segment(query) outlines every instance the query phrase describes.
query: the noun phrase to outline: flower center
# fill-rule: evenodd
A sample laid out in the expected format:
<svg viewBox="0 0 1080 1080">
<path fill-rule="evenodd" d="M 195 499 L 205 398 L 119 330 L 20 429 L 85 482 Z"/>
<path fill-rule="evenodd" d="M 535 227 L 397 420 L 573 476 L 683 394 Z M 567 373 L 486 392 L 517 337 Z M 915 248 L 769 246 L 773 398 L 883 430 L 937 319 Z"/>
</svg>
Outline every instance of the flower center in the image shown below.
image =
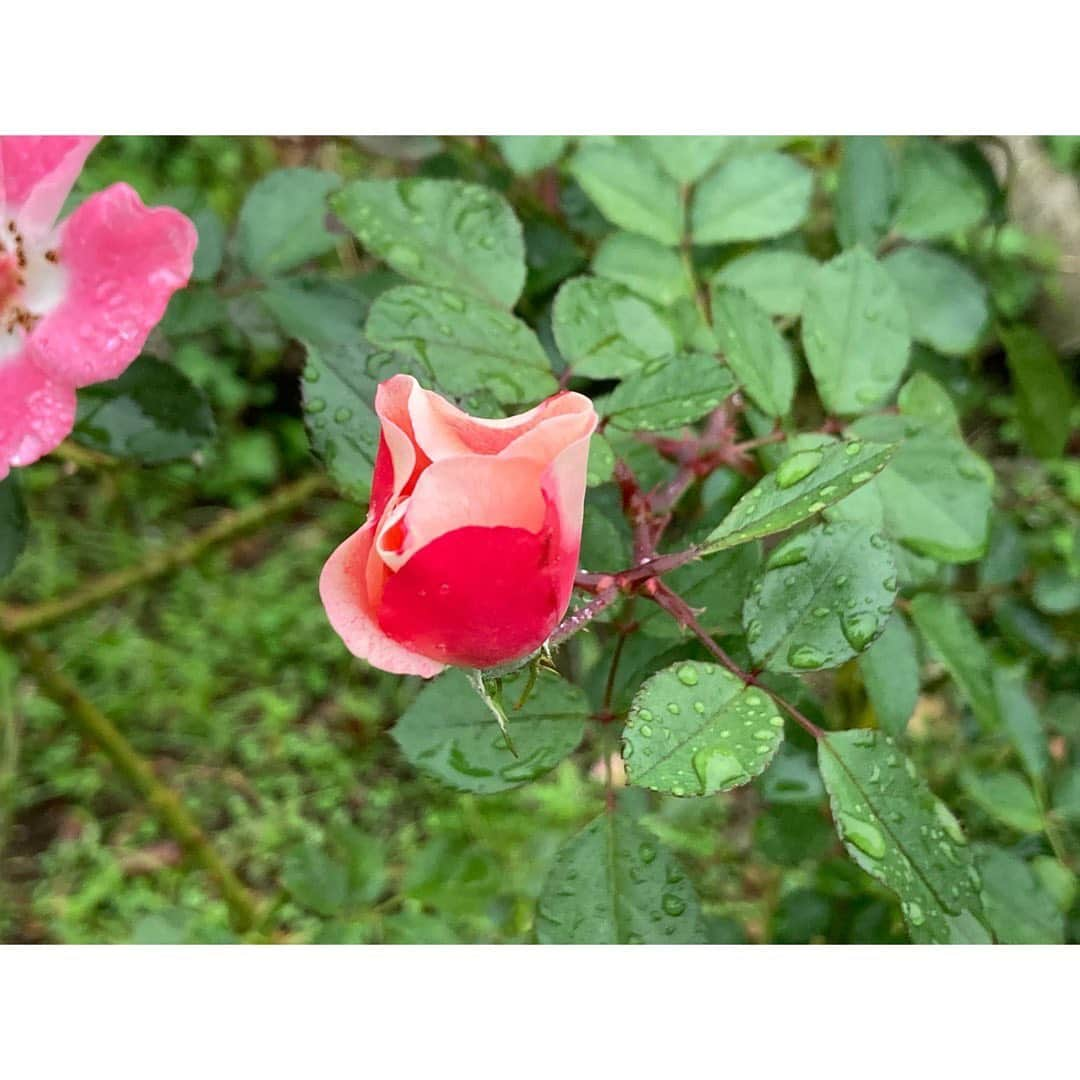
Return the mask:
<svg viewBox="0 0 1080 1080">
<path fill-rule="evenodd" d="M 39 248 L 29 248 L 15 222 L 8 221 L 0 224 L 0 360 L 21 348 L 22 340 L 32 331 L 39 320 L 57 305 L 63 294 L 64 276 L 60 268 L 56 250 L 47 244 Z"/>
</svg>

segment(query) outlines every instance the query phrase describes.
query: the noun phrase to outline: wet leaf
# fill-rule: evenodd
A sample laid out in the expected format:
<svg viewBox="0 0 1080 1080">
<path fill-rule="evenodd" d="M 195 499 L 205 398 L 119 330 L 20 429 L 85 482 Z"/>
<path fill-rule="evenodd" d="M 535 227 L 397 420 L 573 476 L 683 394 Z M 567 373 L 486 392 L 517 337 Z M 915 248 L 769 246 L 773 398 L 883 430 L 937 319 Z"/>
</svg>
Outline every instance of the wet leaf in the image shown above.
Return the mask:
<svg viewBox="0 0 1080 1080">
<path fill-rule="evenodd" d="M 943 802 L 936 798 L 889 736 L 863 729 L 830 733 L 818 742 L 819 765 L 830 799 L 834 822 L 849 854 L 860 867 L 897 895 L 913 941 L 919 943 L 990 942 L 979 897 L 980 879 L 959 823 Z"/>
<path fill-rule="evenodd" d="M 461 671 L 451 670 L 425 686 L 391 731 L 394 738 L 411 764 L 451 788 L 485 795 L 518 787 L 547 773 L 581 742 L 588 707 L 582 692 L 555 674 L 541 670 L 533 690 L 520 709 L 515 707 L 526 687 L 527 674 L 521 671 L 503 680 L 503 698 L 516 757 L 510 751 L 494 719 Z"/>
<path fill-rule="evenodd" d="M 630 783 L 679 796 L 709 795 L 746 784 L 767 767 L 783 739 L 783 719 L 769 696 L 715 664 L 701 661 L 681 661 L 651 676 L 637 692 L 623 732 L 623 755 Z"/>
</svg>

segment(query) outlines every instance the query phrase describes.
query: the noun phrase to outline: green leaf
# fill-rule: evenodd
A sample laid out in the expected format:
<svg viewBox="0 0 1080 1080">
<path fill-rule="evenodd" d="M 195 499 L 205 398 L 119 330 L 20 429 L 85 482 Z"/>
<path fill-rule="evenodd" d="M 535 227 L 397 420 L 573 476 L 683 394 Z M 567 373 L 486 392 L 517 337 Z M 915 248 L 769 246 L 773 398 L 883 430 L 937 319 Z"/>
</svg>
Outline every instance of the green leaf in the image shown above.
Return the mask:
<svg viewBox="0 0 1080 1080">
<path fill-rule="evenodd" d="M 896 449 L 895 445 L 883 445 L 854 441 L 798 452 L 791 456 L 742 497 L 725 519 L 708 537 L 702 547 L 702 553 L 706 554 L 787 529 L 845 498 L 883 469 Z"/>
<path fill-rule="evenodd" d="M 647 299 L 666 308 L 682 298 L 693 298 L 693 287 L 682 261 L 674 250 L 646 237 L 626 232 L 614 232 L 602 242 L 593 259 L 592 268 L 596 275 L 619 283 Z"/>
<path fill-rule="evenodd" d="M 365 314 L 363 297 L 350 282 L 338 281 L 319 275 L 310 279 L 296 278 L 272 282 L 259 295 L 259 299 L 285 333 L 300 341 L 327 347 L 358 339 Z"/>
<path fill-rule="evenodd" d="M 589 454 L 587 468 L 587 487 L 595 487 L 611 480 L 613 475 L 615 460 L 615 454 L 609 442 L 601 434 L 594 434 L 590 441 Z"/>
<path fill-rule="evenodd" d="M 732 159 L 720 166 L 698 186 L 693 196 L 690 218 L 694 244 L 704 245 L 757 240 L 782 235 L 802 224 L 808 215 L 813 185 L 813 173 L 793 158 L 777 151 Z"/>
<path fill-rule="evenodd" d="M 769 415 L 779 417 L 790 412 L 796 384 L 795 362 L 790 346 L 767 313 L 745 294 L 729 288 L 714 289 L 712 296 L 712 311 L 718 339 L 732 370 L 755 403 Z"/>
<path fill-rule="evenodd" d="M 366 335 L 374 344 L 399 351 L 422 365 L 448 394 L 462 396 L 486 388 L 502 404 L 515 404 L 537 401 L 555 392 L 558 384 L 551 372 L 548 357 L 535 334 L 526 324 L 508 312 L 464 295 L 442 289 L 411 285 L 394 288 L 376 298 L 368 317 Z"/>
<path fill-rule="evenodd" d="M 212 280 L 220 270 L 224 255 L 226 239 L 225 226 L 219 214 L 210 208 L 203 208 L 192 213 L 191 218 L 198 235 L 198 243 L 193 260 L 192 279 L 200 282 Z"/>
<path fill-rule="evenodd" d="M 237 240 L 240 256 L 249 270 L 258 276 L 274 276 L 334 249 L 337 240 L 327 227 L 329 211 L 326 198 L 340 187 L 341 181 L 336 174 L 308 168 L 290 168 L 270 173 L 258 181 L 249 192 L 239 214 Z"/>
<path fill-rule="evenodd" d="M 938 141 L 921 137 L 907 139 L 902 158 L 899 198 L 894 224 L 897 233 L 908 238 L 921 240 L 941 238 L 970 229 L 982 220 L 988 209 L 987 194 L 978 177 L 955 151 Z"/>
<path fill-rule="evenodd" d="M 949 672 L 960 691 L 986 730 L 995 731 L 1000 727 L 1000 721 L 993 686 L 991 658 L 974 626 L 956 600 L 950 597 L 923 592 L 912 599 L 910 611 L 917 629 Z"/>
<path fill-rule="evenodd" d="M 859 246 L 874 251 L 887 232 L 892 219 L 897 191 L 897 174 L 892 152 L 885 138 L 878 136 L 855 136 L 842 139 L 842 156 L 834 202 L 837 235 L 843 248 Z"/>
<path fill-rule="evenodd" d="M 370 485 L 380 437 L 380 425 L 373 408 L 378 383 L 396 373 L 422 374 L 421 370 L 405 357 L 377 348 L 357 334 L 352 342 L 328 346 L 308 345 L 302 385 L 306 423 L 314 452 L 321 458 L 334 481 L 344 493 L 360 502 L 366 502 L 370 495 Z"/>
<path fill-rule="evenodd" d="M 531 219 L 524 224 L 524 235 L 526 247 L 526 259 L 528 270 L 525 291 L 526 297 L 533 298 L 545 295 L 567 278 L 581 271 L 587 262 L 584 251 L 571 235 L 562 228 L 541 219 Z"/>
<path fill-rule="evenodd" d="M 742 291 L 769 314 L 779 316 L 799 316 L 803 309 L 806 292 L 820 264 L 810 256 L 799 252 L 783 250 L 758 250 L 738 257 L 727 263 L 713 278 L 712 285 L 714 289 L 725 286 Z"/>
<path fill-rule="evenodd" d="M 748 646 L 756 664 L 774 671 L 802 672 L 838 666 L 862 651 L 882 632 L 891 613 L 897 590 L 896 569 L 887 540 L 864 524 L 826 524 L 811 528 L 785 540 L 771 552 L 743 607 Z"/>
<path fill-rule="evenodd" d="M 562 154 L 569 140 L 567 136 L 493 136 L 492 141 L 496 143 L 504 159 L 513 171 L 520 176 L 529 176 L 556 163 Z"/>
<path fill-rule="evenodd" d="M 142 356 L 117 379 L 83 388 L 79 393 L 77 421 L 73 436 L 76 441 L 95 450 L 153 465 L 186 458 L 207 445 L 217 435 L 214 418 L 204 395 L 176 368 L 148 356 Z"/>
<path fill-rule="evenodd" d="M 1041 612 L 1052 615 L 1065 615 L 1080 609 L 1080 576 L 1073 576 L 1066 567 L 1058 565 L 1041 570 L 1036 574 L 1032 594 L 1033 601 Z"/>
<path fill-rule="evenodd" d="M 1064 918 L 1053 898 L 1042 885 L 1029 864 L 1009 851 L 985 843 L 975 846 L 975 858 L 982 881 L 982 898 L 987 919 L 1000 944 L 1062 944 L 1064 940 Z"/>
<path fill-rule="evenodd" d="M 959 421 L 955 406 L 949 394 L 934 378 L 923 371 L 916 371 L 898 393 L 898 404 L 901 414 L 914 417 L 948 434 L 961 437 Z"/>
<path fill-rule="evenodd" d="M 887 622 L 884 630 L 878 640 L 859 656 L 858 663 L 865 687 L 879 724 L 890 736 L 898 737 L 903 734 L 917 703 L 920 687 L 920 672 L 914 637 L 900 612 L 894 612 Z"/>
<path fill-rule="evenodd" d="M 1062 913 L 1067 913 L 1071 909 L 1080 889 L 1080 881 L 1073 872 L 1051 855 L 1037 855 L 1031 861 L 1031 868 L 1041 886 L 1052 899 Z"/>
<path fill-rule="evenodd" d="M 861 868 L 897 895 L 913 941 L 920 943 L 948 943 L 962 939 L 989 942 L 979 896 L 979 878 L 959 823 L 944 803 L 937 799 L 888 735 L 863 730 L 828 733 L 818 744 L 819 767 L 830 798 L 833 817 L 848 853 Z"/>
<path fill-rule="evenodd" d="M 361 180 L 350 183 L 330 201 L 336 213 L 367 249 L 409 280 L 471 294 L 496 306 L 511 308 L 521 294 L 526 275 L 525 252 L 522 228 L 505 198 L 482 186 L 454 180 L 415 178 L 403 180 Z"/>
<path fill-rule="evenodd" d="M 1010 738 L 1027 773 L 1037 786 L 1045 781 L 1049 762 L 1049 755 L 1046 737 L 1038 712 L 1025 689 L 1026 675 L 1022 666 L 1016 665 L 1011 667 L 995 667 L 993 671 L 993 689 L 1001 725 Z"/>
<path fill-rule="evenodd" d="M 705 941 L 698 896 L 673 855 L 639 826 L 620 803 L 615 810 L 601 814 L 560 848 L 539 900 L 536 918 L 537 937 L 541 944 L 699 944 Z"/>
<path fill-rule="evenodd" d="M 16 475 L 10 474 L 0 481 L 0 579 L 10 573 L 25 545 L 28 529 L 28 520 Z"/>
<path fill-rule="evenodd" d="M 623 732 L 623 755 L 630 784 L 679 796 L 709 795 L 746 784 L 767 767 L 783 739 L 783 720 L 769 696 L 714 663 L 685 660 L 653 675 L 638 690 Z"/>
<path fill-rule="evenodd" d="M 609 222 L 621 228 L 646 236 L 670 246 L 678 245 L 683 229 L 683 212 L 678 183 L 668 175 L 646 148 L 637 143 L 624 141 L 606 145 L 590 143 L 580 147 L 571 160 L 570 172 Z"/>
<path fill-rule="evenodd" d="M 643 136 L 642 141 L 671 177 L 683 184 L 694 184 L 721 159 L 732 150 L 735 139 L 731 136 Z"/>
<path fill-rule="evenodd" d="M 1058 357 L 1049 342 L 1030 326 L 1018 325 L 999 329 L 1015 388 L 1018 418 L 1025 440 L 1035 454 L 1042 458 L 1056 458 L 1062 456 L 1069 435 L 1073 394 Z"/>
<path fill-rule="evenodd" d="M 901 443 L 888 469 L 880 478 L 829 513 L 834 519 L 867 520 L 879 525 L 889 536 L 919 554 L 945 562 L 971 562 L 983 556 L 988 540 L 994 477 L 989 465 L 955 436 L 904 417 L 883 415 L 862 418 L 849 427 L 850 434 L 881 441 L 895 441 Z"/>
<path fill-rule="evenodd" d="M 603 410 L 613 426 L 626 430 L 662 431 L 688 424 L 712 411 L 735 390 L 735 384 L 730 372 L 713 357 L 699 353 L 684 353 L 665 359 L 653 361 L 639 373 L 621 382 L 605 401 Z"/>
<path fill-rule="evenodd" d="M 908 311 L 912 338 L 946 355 L 964 355 L 977 347 L 989 319 L 989 303 L 985 286 L 964 264 L 944 253 L 916 245 L 911 245 L 899 249 L 887 257 L 883 264 L 898 286 Z"/>
<path fill-rule="evenodd" d="M 809 806 L 818 804 L 826 792 L 814 756 L 785 742 L 779 749 L 771 765 L 757 783 L 764 799 L 769 803 L 784 806 Z"/>
<path fill-rule="evenodd" d="M 560 352 L 577 375 L 597 379 L 616 378 L 636 373 L 657 359 L 669 357 L 678 350 L 672 327 L 652 304 L 618 283 L 598 278 L 578 277 L 565 282 L 555 298 L 553 313 L 553 332 Z"/>
<path fill-rule="evenodd" d="M 997 821 L 1019 832 L 1032 834 L 1041 832 L 1044 827 L 1044 821 L 1035 795 L 1027 781 L 1018 773 L 1010 770 L 991 772 L 979 772 L 971 768 L 964 768 L 959 775 L 960 785 L 964 791 L 984 812 Z"/>
<path fill-rule="evenodd" d="M 410 764 L 455 790 L 489 794 L 518 787 L 547 773 L 579 745 L 589 708 L 581 691 L 558 676 L 542 670 L 532 692 L 520 709 L 515 707 L 526 687 L 527 675 L 523 670 L 503 680 L 503 696 L 516 757 L 510 752 L 496 722 L 463 673 L 453 669 L 424 687 L 391 731 Z"/>
<path fill-rule="evenodd" d="M 825 406 L 832 412 L 843 414 L 859 413 L 882 401 L 896 388 L 908 363 L 911 343 L 906 309 L 898 288 L 884 267 L 862 248 L 853 248 L 822 266 L 808 289 L 803 311 L 802 338 L 807 360 Z"/>
<path fill-rule="evenodd" d="M 282 883 L 293 898 L 303 906 L 320 915 L 328 917 L 338 914 L 345 905 L 348 892 L 348 873 L 345 867 L 331 858 L 318 848 L 308 844 L 295 849 L 286 859 L 282 871 Z"/>
</svg>

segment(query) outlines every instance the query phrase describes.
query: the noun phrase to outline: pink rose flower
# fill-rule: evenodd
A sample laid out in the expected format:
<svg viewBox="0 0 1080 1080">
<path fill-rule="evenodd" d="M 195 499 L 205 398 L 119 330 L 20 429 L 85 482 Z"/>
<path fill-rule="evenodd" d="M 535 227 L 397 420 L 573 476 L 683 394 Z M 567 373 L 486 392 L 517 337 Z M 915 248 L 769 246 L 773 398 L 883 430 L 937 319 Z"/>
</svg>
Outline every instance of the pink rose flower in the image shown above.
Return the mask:
<svg viewBox="0 0 1080 1080">
<path fill-rule="evenodd" d="M 77 388 L 118 377 L 139 354 L 151 329 L 160 320 L 173 293 L 188 282 L 198 236 L 188 218 L 172 208 L 147 209 L 132 188 L 120 182 L 87 199 L 61 224 L 55 220 L 97 137 L 0 137 L 0 480 L 12 466 L 26 466 L 57 447 L 74 427 Z"/>
<path fill-rule="evenodd" d="M 367 520 L 328 560 L 320 578 L 320 593 L 331 624 L 353 654 L 388 672 L 432 677 L 448 665 L 485 669 L 525 657 L 541 646 L 567 610 L 578 565 L 589 440 L 598 420 L 590 400 L 578 393 L 559 393 L 522 415 L 497 420 L 472 418 L 404 374 L 380 384 L 374 404 L 382 426 Z"/>
</svg>

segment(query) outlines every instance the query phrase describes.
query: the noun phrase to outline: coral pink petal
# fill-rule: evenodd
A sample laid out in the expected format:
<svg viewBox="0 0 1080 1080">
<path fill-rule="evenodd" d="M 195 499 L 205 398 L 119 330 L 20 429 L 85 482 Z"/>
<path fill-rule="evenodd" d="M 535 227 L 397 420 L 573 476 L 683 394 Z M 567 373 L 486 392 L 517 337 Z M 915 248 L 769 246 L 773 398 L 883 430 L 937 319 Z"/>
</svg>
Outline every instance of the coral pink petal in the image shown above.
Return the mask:
<svg viewBox="0 0 1080 1080">
<path fill-rule="evenodd" d="M 0 479 L 6 476 L 10 467 L 29 465 L 54 449 L 70 434 L 75 421 L 76 400 L 74 390 L 67 385 L 54 381 L 34 364 L 25 352 L 0 360 Z"/>
<path fill-rule="evenodd" d="M 551 534 L 546 528 L 539 534 L 508 527 L 487 528 L 471 526 L 448 533 L 421 549 L 396 573 L 387 580 L 378 611 L 379 624 L 393 638 L 413 651 L 449 664 L 483 669 L 529 655 L 547 639 L 563 613 L 551 571 Z"/>
<path fill-rule="evenodd" d="M 423 389 L 411 378 L 412 387 L 408 400 L 408 408 L 416 441 L 432 461 L 463 454 L 491 455 L 514 452 L 513 447 L 526 435 L 556 418 L 573 414 L 594 414 L 591 402 L 581 395 L 574 393 L 558 394 L 523 414 L 500 419 L 475 418 L 460 410 L 437 394 Z"/>
<path fill-rule="evenodd" d="M 421 473 L 411 496 L 400 504 L 397 510 L 385 516 L 378 528 L 376 546 L 380 558 L 392 571 L 397 571 L 423 547 L 447 533 L 469 526 L 511 526 L 535 533 L 541 529 L 545 521 L 546 507 L 540 479 L 542 466 L 528 459 L 463 456 L 436 461 Z"/>
<path fill-rule="evenodd" d="M 100 137 L 62 136 L 0 136 L 0 205 L 7 220 L 14 219 L 25 236 L 35 238 L 48 232 L 52 227 L 89 154 Z"/>
<path fill-rule="evenodd" d="M 408 396 L 416 382 L 409 376 L 397 375 L 381 384 L 376 391 L 375 410 L 381 422 L 380 443 L 373 476 L 370 516 L 378 520 L 388 504 L 395 503 L 400 496 L 410 492 L 419 474 L 429 463 L 429 459 L 416 447 L 407 406 Z"/>
<path fill-rule="evenodd" d="M 65 298 L 33 331 L 30 340 L 36 362 L 60 380 L 81 386 L 118 377 L 139 354 L 151 329 L 159 322 L 173 293 L 184 286 L 190 277 L 197 236 L 194 226 L 184 215 L 169 207 L 146 208 L 135 191 L 124 184 L 116 184 L 85 201 L 61 227 L 60 266 L 68 274 Z"/>
<path fill-rule="evenodd" d="M 586 429 L 580 430 L 576 439 L 570 442 L 553 459 L 544 474 L 543 485 L 545 492 L 555 505 L 558 519 L 563 536 L 573 538 L 574 544 L 572 558 L 576 565 L 583 520 L 583 507 L 585 495 L 590 436 L 595 423 L 595 415 Z"/>
<path fill-rule="evenodd" d="M 324 566 L 319 583 L 320 596 L 331 624 L 352 654 L 387 672 L 404 675 L 416 675 L 429 678 L 439 673 L 444 667 L 442 663 L 412 651 L 388 636 L 375 621 L 367 591 L 366 575 L 368 559 L 373 540 L 374 522 L 369 522 L 340 545 Z"/>
</svg>

